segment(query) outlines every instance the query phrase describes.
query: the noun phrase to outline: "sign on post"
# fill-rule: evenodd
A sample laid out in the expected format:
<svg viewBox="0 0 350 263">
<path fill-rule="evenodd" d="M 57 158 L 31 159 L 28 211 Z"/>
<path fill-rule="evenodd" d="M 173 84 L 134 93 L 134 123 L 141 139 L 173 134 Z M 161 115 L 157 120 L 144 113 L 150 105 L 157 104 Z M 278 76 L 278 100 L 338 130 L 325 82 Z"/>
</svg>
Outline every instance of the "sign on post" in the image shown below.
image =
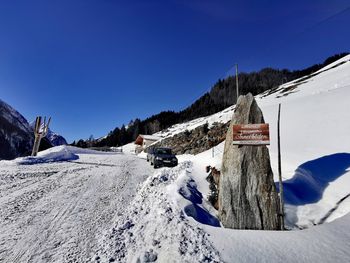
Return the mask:
<svg viewBox="0 0 350 263">
<path fill-rule="evenodd" d="M 270 143 L 269 128 L 269 124 L 240 124 L 236 125 L 233 125 L 233 144 L 236 145 L 247 145 L 254 146 L 269 145 Z"/>
</svg>

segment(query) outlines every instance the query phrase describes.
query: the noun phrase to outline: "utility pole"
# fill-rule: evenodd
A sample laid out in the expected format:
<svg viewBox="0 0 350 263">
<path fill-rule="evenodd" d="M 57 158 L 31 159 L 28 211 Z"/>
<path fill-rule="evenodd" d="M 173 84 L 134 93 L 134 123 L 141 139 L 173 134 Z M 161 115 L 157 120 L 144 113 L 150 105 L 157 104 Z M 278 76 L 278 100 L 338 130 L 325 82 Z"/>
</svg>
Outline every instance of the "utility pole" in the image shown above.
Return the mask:
<svg viewBox="0 0 350 263">
<path fill-rule="evenodd" d="M 236 62 L 235 66 L 236 70 L 236 105 L 238 100 L 239 95 L 239 91 L 238 76 L 238 65 Z"/>
<path fill-rule="evenodd" d="M 278 115 L 278 122 L 277 126 L 278 132 L 278 165 L 279 183 L 279 188 L 280 206 L 280 212 L 279 219 L 280 217 L 281 230 L 284 230 L 284 209 L 283 190 L 282 175 L 281 162 L 281 158 L 280 139 L 280 116 L 281 104 L 279 104 Z"/>
</svg>

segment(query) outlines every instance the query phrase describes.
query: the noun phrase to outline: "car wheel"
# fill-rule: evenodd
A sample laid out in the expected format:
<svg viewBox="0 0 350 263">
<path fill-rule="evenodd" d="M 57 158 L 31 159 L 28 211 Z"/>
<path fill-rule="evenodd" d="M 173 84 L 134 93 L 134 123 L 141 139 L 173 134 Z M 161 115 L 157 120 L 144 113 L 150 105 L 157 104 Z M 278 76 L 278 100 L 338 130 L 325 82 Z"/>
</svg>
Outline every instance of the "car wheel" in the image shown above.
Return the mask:
<svg viewBox="0 0 350 263">
<path fill-rule="evenodd" d="M 155 162 L 154 165 L 153 165 L 155 169 L 158 168 L 158 164 L 157 166 Z"/>
</svg>

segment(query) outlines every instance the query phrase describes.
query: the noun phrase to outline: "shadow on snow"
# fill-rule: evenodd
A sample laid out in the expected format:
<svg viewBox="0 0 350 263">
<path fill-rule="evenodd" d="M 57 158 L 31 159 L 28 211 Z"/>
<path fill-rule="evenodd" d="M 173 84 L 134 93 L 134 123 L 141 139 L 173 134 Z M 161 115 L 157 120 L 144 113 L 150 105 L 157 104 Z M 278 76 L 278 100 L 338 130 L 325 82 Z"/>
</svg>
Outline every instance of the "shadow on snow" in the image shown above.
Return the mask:
<svg viewBox="0 0 350 263">
<path fill-rule="evenodd" d="M 183 197 L 191 202 L 191 204 L 187 205 L 184 209 L 184 211 L 186 215 L 191 217 L 197 221 L 203 224 L 212 225 L 210 226 L 220 227 L 220 223 L 218 219 L 212 215 L 207 211 L 198 205 L 202 204 L 202 201 L 203 197 L 201 193 L 197 189 L 195 181 L 192 179 L 187 182 L 185 186 L 182 186 L 179 190 L 179 195 L 180 193 Z"/>
<path fill-rule="evenodd" d="M 345 174 L 350 166 L 350 153 L 337 153 L 309 161 L 301 165 L 296 169 L 295 174 L 292 178 L 283 182 L 285 203 L 288 204 L 297 206 L 309 204 L 318 202 L 322 197 L 324 190 L 328 187 L 329 183 L 335 180 Z M 277 189 L 279 188 L 276 182 Z"/>
</svg>

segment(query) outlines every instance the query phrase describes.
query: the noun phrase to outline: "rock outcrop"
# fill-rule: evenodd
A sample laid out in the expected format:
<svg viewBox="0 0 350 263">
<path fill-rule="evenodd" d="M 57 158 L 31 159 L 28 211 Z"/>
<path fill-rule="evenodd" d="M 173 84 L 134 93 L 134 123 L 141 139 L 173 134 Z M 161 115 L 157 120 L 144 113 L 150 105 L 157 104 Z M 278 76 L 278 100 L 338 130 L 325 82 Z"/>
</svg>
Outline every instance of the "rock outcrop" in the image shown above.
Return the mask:
<svg viewBox="0 0 350 263">
<path fill-rule="evenodd" d="M 239 97 L 235 112 L 227 133 L 220 179 L 219 198 L 219 216 L 222 223 L 225 227 L 239 229 L 279 230 L 280 224 L 278 219 L 279 205 L 278 195 L 276 189 L 273 179 L 273 173 L 271 168 L 268 148 L 265 146 L 238 146 L 232 144 L 233 134 L 232 126 L 235 124 L 253 124 L 264 123 L 263 115 L 254 98 L 251 94 Z"/>
<path fill-rule="evenodd" d="M 212 204 L 214 208 L 218 210 L 219 208 L 219 204 L 218 199 L 219 193 L 220 175 L 220 171 L 218 171 L 215 167 L 207 166 L 206 168 L 208 173 L 209 173 L 206 179 L 209 183 L 209 188 L 208 201 Z"/>
<path fill-rule="evenodd" d="M 209 128 L 207 124 L 202 125 L 194 129 L 189 131 L 187 130 L 171 137 L 166 138 L 157 143 L 151 146 L 158 147 L 170 147 L 175 154 L 197 154 L 207 150 L 217 145 L 225 140 L 225 136 L 229 123 L 215 123 Z"/>
</svg>

